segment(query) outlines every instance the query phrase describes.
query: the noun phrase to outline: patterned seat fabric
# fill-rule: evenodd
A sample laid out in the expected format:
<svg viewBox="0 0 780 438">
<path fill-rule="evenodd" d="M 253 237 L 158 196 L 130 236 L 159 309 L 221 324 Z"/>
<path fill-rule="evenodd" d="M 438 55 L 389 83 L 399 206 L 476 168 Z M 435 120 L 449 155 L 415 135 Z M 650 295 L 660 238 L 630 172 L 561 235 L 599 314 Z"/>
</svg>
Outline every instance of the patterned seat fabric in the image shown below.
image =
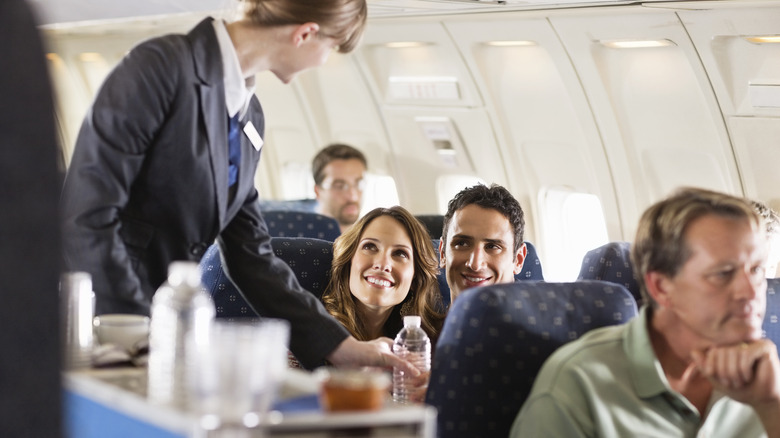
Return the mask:
<svg viewBox="0 0 780 438">
<path fill-rule="evenodd" d="M 521 272 L 515 276 L 515 280 L 529 280 L 540 281 L 544 280 L 542 268 L 540 260 L 534 245 L 527 241 L 526 242 L 527 254 Z"/>
<path fill-rule="evenodd" d="M 308 238 L 287 238 L 273 237 L 271 242 L 274 253 L 289 265 L 302 287 L 315 295 L 319 298 L 324 293 L 331 275 L 332 254 L 332 243 L 324 240 Z M 256 317 L 257 313 L 246 302 L 235 286 L 227 277 L 222 267 L 218 245 L 214 244 L 206 252 L 200 263 L 203 284 L 214 300 L 216 308 L 216 314 L 218 318 Z"/>
<path fill-rule="evenodd" d="M 602 246 L 587 252 L 583 259 L 581 270 L 577 280 L 601 280 L 619 284 L 627 288 L 636 300 L 640 308 L 643 302 L 638 281 L 634 278 L 630 257 L 630 242 L 611 242 Z"/>
<path fill-rule="evenodd" d="M 531 243 L 526 241 L 527 253 L 521 272 L 515 275 L 515 281 L 527 280 L 534 281 L 543 281 L 544 279 L 540 260 L 535 248 Z M 450 290 L 446 278 L 446 271 L 441 267 L 437 276 L 439 287 L 442 297 L 444 306 L 448 308 L 451 302 Z M 438 251 L 440 239 L 433 239 L 432 242 L 438 258 L 439 255 Z"/>
<path fill-rule="evenodd" d="M 340 230 L 338 222 L 333 218 L 312 212 L 271 210 L 263 212 L 264 219 L 268 227 L 269 233 L 272 237 L 306 237 L 327 240 L 333 242 L 340 234 Z"/>
<path fill-rule="evenodd" d="M 776 345 L 780 346 L 780 278 L 772 278 L 767 279 L 768 285 L 767 289 L 766 310 L 763 325 L 764 337 L 765 337 L 773 341 Z"/>
<path fill-rule="evenodd" d="M 625 323 L 637 314 L 637 306 L 631 294 L 620 285 L 598 281 L 580 281 L 568 283 L 521 282 L 470 289 L 464 292 L 450 310 L 435 350 L 431 376 L 426 402 L 438 409 L 438 436 L 446 438 L 506 437 L 521 406 L 529 394 L 536 375 L 545 360 L 555 349 L 594 328 Z"/>
</svg>

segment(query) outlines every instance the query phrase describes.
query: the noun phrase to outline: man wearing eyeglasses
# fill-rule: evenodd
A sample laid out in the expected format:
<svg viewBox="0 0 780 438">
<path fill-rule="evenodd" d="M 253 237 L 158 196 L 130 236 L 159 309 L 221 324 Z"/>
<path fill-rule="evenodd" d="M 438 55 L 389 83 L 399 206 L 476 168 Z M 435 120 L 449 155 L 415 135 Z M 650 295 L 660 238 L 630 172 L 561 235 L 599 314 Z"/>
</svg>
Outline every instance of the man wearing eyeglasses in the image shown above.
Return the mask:
<svg viewBox="0 0 780 438">
<path fill-rule="evenodd" d="M 335 218 L 339 223 L 342 233 L 352 226 L 359 217 L 362 203 L 362 195 L 365 182 L 364 177 L 367 167 L 367 162 L 363 153 L 351 146 L 345 144 L 335 143 L 327 146 L 318 152 L 312 163 L 312 171 L 315 184 L 314 189 L 318 203 L 317 212 L 321 214 Z"/>
</svg>

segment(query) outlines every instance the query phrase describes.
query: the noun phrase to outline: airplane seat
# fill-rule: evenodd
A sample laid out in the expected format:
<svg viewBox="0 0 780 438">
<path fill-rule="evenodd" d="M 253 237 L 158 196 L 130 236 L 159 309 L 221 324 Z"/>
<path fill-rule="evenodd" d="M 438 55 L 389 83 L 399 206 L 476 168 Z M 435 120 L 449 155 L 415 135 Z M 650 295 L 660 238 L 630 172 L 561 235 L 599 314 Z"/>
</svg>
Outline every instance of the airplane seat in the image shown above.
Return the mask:
<svg viewBox="0 0 780 438">
<path fill-rule="evenodd" d="M 521 272 L 515 275 L 515 281 L 543 281 L 544 279 L 540 260 L 534 246 L 530 242 L 526 241 L 527 252 Z M 446 273 L 444 269 L 440 268 L 437 277 L 440 291 L 445 308 L 449 307 L 451 302 L 451 297 L 450 290 L 446 278 Z M 438 258 L 439 254 L 438 250 L 440 239 L 431 239 Z"/>
<path fill-rule="evenodd" d="M 303 237 L 327 240 L 332 242 L 341 234 L 339 225 L 336 219 L 313 212 L 272 210 L 263 212 L 263 216 L 268 227 L 269 233 L 272 237 Z"/>
<path fill-rule="evenodd" d="M 535 247 L 532 243 L 525 241 L 527 252 L 521 272 L 514 277 L 516 281 L 524 280 L 539 281 L 543 281 L 544 279 L 540 258 Z"/>
<path fill-rule="evenodd" d="M 444 215 L 414 215 L 426 228 L 428 230 L 429 234 L 432 239 L 440 239 L 442 234 L 444 218 Z"/>
<path fill-rule="evenodd" d="M 547 357 L 560 346 L 595 328 L 625 323 L 637 314 L 637 306 L 631 294 L 622 286 L 602 281 L 580 281 L 565 283 L 553 283 L 521 281 L 509 284 L 500 284 L 471 289 L 463 293 L 450 309 L 435 349 L 426 403 L 438 408 L 437 429 L 439 438 L 473 438 L 507 436 L 517 413 L 530 392 L 536 375 Z"/>
<path fill-rule="evenodd" d="M 283 200 L 278 200 L 262 199 L 258 201 L 263 212 L 270 211 L 291 211 L 316 212 L 317 203 L 317 199 L 310 199 Z"/>
<path fill-rule="evenodd" d="M 272 237 L 271 244 L 275 255 L 285 261 L 293 271 L 301 286 L 319 298 L 324 293 L 330 279 L 333 253 L 332 242 L 320 239 L 306 238 Z M 205 253 L 200 263 L 203 285 L 214 301 L 216 308 L 216 317 L 223 318 L 257 317 L 257 313 L 248 304 L 235 286 L 228 278 L 222 267 L 218 244 L 213 244 Z"/>
<path fill-rule="evenodd" d="M 443 308 L 444 312 L 450 305 L 451 299 L 450 294 L 450 290 L 446 280 L 446 274 L 445 269 L 440 267 L 437 274 L 437 279 L 444 309 Z M 437 258 L 437 262 L 440 261 L 440 257 L 439 248 L 440 239 L 432 239 L 432 244 Z"/>
<path fill-rule="evenodd" d="M 639 284 L 634 276 L 630 256 L 630 242 L 611 242 L 587 252 L 583 258 L 581 270 L 578 276 L 578 280 L 598 280 L 607 281 L 619 284 L 627 288 L 636 300 L 640 308 L 643 302 L 640 290 Z"/>
<path fill-rule="evenodd" d="M 767 282 L 766 309 L 762 327 L 764 333 L 764 337 L 773 341 L 776 345 L 780 346 L 780 278 L 769 278 Z"/>
</svg>

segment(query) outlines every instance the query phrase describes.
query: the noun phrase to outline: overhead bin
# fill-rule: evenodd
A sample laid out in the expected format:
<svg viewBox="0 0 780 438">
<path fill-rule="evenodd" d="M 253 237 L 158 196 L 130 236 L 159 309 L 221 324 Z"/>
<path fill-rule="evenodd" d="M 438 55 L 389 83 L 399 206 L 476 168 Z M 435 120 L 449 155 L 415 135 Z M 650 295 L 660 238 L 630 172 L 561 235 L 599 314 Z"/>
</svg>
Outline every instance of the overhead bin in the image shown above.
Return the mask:
<svg viewBox="0 0 780 438">
<path fill-rule="evenodd" d="M 446 21 L 445 25 L 468 65 L 476 67 L 472 74 L 495 124 L 500 147 L 513 170 L 509 175 L 510 186 L 525 208 L 533 214 L 527 222 L 529 234 L 546 249 L 541 258 L 556 261 L 550 264 L 552 276 L 560 268 L 559 278 L 574 278 L 570 271 L 578 270 L 581 260 L 580 253 L 599 245 L 610 235 L 618 239 L 622 232 L 611 174 L 597 127 L 581 84 L 565 50 L 548 20 L 541 14 L 510 13 L 492 17 L 484 16 L 454 17 Z M 569 246 L 575 241 L 562 235 L 559 226 L 565 197 L 578 194 L 595 195 L 601 202 L 592 215 L 605 224 L 585 231 L 581 249 Z M 589 223 L 590 211 L 580 209 L 578 216 L 582 223 Z M 601 239 L 592 242 L 588 238 Z"/>
<path fill-rule="evenodd" d="M 616 187 L 635 187 L 637 191 L 617 191 L 625 229 L 633 230 L 643 207 L 663 197 L 678 186 L 695 185 L 741 195 L 742 188 L 728 134 L 707 74 L 685 29 L 676 14 L 672 11 L 635 8 L 628 13 L 622 8 L 606 8 L 588 16 L 551 16 L 550 20 L 571 59 L 582 82 L 604 143 Z"/>
<path fill-rule="evenodd" d="M 722 112 L 726 120 L 740 169 L 746 196 L 763 200 L 776 209 L 780 209 L 780 199 L 776 195 L 776 188 L 780 186 L 780 174 L 777 170 L 777 165 L 780 161 L 780 149 L 777 142 L 780 137 L 780 5 L 776 2 L 765 2 L 750 8 L 739 8 L 730 3 L 716 9 L 681 11 L 677 12 L 685 25 L 708 73 Z"/>
<path fill-rule="evenodd" d="M 405 22 L 391 21 L 372 21 L 366 31 L 361 47 L 356 54 L 365 70 L 368 81 L 375 95 L 383 105 L 445 106 L 450 107 L 482 107 L 482 101 L 474 86 L 469 72 L 444 27 L 437 20 Z"/>
<path fill-rule="evenodd" d="M 477 175 L 490 175 L 490 181 L 506 185 L 506 172 L 504 160 L 496 147 L 495 131 L 470 73 L 447 31 L 437 18 L 407 20 L 373 20 L 367 28 L 362 45 L 354 55 L 384 121 L 396 166 L 395 175 L 400 197 L 406 207 L 419 213 L 442 214 L 448 200 L 459 190 L 478 181 Z"/>
<path fill-rule="evenodd" d="M 727 7 L 709 10 L 683 10 L 678 12 L 708 73 L 723 113 L 726 117 L 743 116 L 780 117 L 780 6 L 776 4 L 745 8 Z"/>
</svg>

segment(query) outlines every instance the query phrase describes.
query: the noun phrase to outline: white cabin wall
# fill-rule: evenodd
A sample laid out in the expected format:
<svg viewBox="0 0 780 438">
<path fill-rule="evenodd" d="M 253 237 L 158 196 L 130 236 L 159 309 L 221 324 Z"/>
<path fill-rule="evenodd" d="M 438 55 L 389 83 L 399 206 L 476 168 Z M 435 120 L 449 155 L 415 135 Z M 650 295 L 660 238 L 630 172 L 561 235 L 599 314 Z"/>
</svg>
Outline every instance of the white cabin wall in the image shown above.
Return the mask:
<svg viewBox="0 0 780 438">
<path fill-rule="evenodd" d="M 539 251 L 543 266 L 553 267 L 557 254 L 550 249 L 554 239 L 546 239 L 553 234 L 560 234 L 560 230 L 546 230 L 552 221 L 542 211 L 540 198 L 545 189 L 562 189 L 597 195 L 601 201 L 609 235 L 619 239 L 622 233 L 612 179 L 602 143 L 587 100 L 575 71 L 554 30 L 544 15 L 537 13 L 512 13 L 501 15 L 500 19 L 484 15 L 472 17 L 453 17 L 446 21 L 446 26 L 470 66 L 499 132 L 499 145 L 508 161 L 510 189 L 520 201 L 527 213 L 526 238 L 545 250 Z M 493 46 L 488 43 L 509 41 L 533 43 L 526 46 Z"/>
<path fill-rule="evenodd" d="M 310 175 L 310 162 L 317 149 L 320 142 L 316 131 L 312 129 L 312 122 L 309 106 L 301 96 L 301 92 L 299 83 L 284 84 L 270 72 L 264 72 L 256 76 L 256 94 L 262 106 L 265 118 L 265 133 L 261 158 L 255 177 L 255 184 L 262 199 L 294 199 L 305 198 L 308 190 L 312 190 L 309 181 L 302 178 L 285 178 L 285 174 L 296 173 L 306 176 Z"/>
<path fill-rule="evenodd" d="M 776 210 L 780 211 L 780 173 L 777 168 L 780 161 L 780 100 L 777 96 L 780 89 L 780 43 L 751 43 L 745 37 L 765 35 L 780 35 L 780 4 L 776 2 L 756 2 L 749 8 L 733 4 L 720 5 L 718 9 L 708 10 L 683 10 L 678 13 L 694 43 L 710 78 L 722 112 L 730 132 L 746 196 L 766 202 Z M 700 7 L 698 3 L 690 6 Z"/>
<path fill-rule="evenodd" d="M 561 39 L 580 77 L 603 139 L 612 172 L 624 224 L 624 240 L 632 240 L 639 216 L 645 208 L 679 186 L 700 186 L 741 195 L 742 189 L 729 138 L 707 75 L 683 26 L 673 11 L 638 8 L 608 8 L 581 17 L 570 13 L 551 17 L 550 21 Z M 615 40 L 648 41 L 671 41 L 673 45 L 666 47 L 638 48 L 609 48 L 602 43 Z"/>
<path fill-rule="evenodd" d="M 353 56 L 333 53 L 324 66 L 304 72 L 294 81 L 300 86 L 301 98 L 308 102 L 312 124 L 312 128 L 316 131 L 319 141 L 317 149 L 329 143 L 340 142 L 352 145 L 361 150 L 367 157 L 369 172 L 374 175 L 391 176 L 395 173 L 395 160 L 390 148 L 385 127 L 374 99 L 364 81 Z M 312 153 L 306 164 L 310 168 Z M 364 209 L 372 207 L 367 204 Z"/>
<path fill-rule="evenodd" d="M 478 176 L 486 181 L 506 185 L 506 170 L 500 150 L 496 148 L 495 132 L 490 117 L 485 111 L 483 101 L 457 48 L 438 19 L 415 18 L 378 20 L 370 21 L 361 46 L 355 56 L 382 115 L 389 136 L 391 152 L 398 163 L 394 175 L 399 187 L 399 196 L 402 204 L 416 214 L 442 213 L 436 189 L 437 178 L 452 174 Z M 451 149 L 444 151 L 437 148 L 437 139 L 448 143 Z M 391 47 L 395 43 L 415 43 L 405 47 Z"/>
</svg>

